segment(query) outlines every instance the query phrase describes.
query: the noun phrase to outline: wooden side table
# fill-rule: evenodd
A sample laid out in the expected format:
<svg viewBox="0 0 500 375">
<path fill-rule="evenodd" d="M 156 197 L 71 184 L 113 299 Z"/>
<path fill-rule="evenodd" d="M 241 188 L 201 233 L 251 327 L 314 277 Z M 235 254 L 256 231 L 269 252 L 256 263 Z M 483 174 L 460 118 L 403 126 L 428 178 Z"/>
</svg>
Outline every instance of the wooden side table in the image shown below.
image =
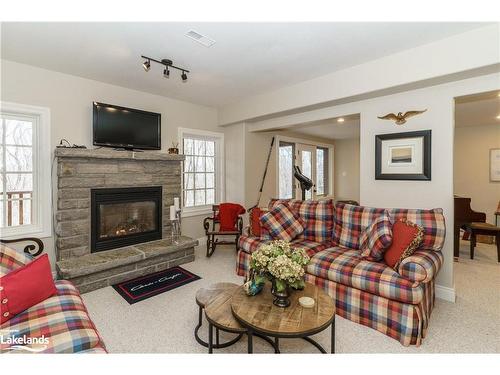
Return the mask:
<svg viewBox="0 0 500 375">
<path fill-rule="evenodd" d="M 309 337 L 331 327 L 331 353 L 335 353 L 335 304 L 332 298 L 317 286 L 307 282 L 304 290 L 292 292 L 290 299 L 291 303 L 288 308 L 281 308 L 273 305 L 273 297 L 271 293 L 271 287 L 268 282 L 261 293 L 256 296 L 248 297 L 242 287 L 238 288 L 232 296 L 231 305 L 232 312 L 239 323 L 247 329 L 248 343 L 248 353 L 253 353 L 253 334 L 275 337 L 275 349 L 279 351 L 279 338 L 301 338 L 315 346 L 322 354 L 327 352 L 319 343 Z M 307 296 L 315 299 L 315 306 L 311 308 L 304 308 L 299 304 L 298 299 L 303 296 Z"/>
<path fill-rule="evenodd" d="M 195 338 L 199 344 L 205 347 L 209 347 L 209 343 L 201 339 L 198 332 L 202 325 L 202 318 L 203 310 L 208 305 L 211 300 L 220 295 L 225 293 L 225 295 L 237 289 L 239 285 L 233 283 L 221 282 L 207 286 L 209 287 L 200 289 L 196 294 L 196 302 L 199 308 L 198 323 L 194 331 Z M 240 334 L 234 339 L 224 343 L 220 343 L 219 336 L 219 329 L 216 327 L 216 344 L 212 347 L 219 348 L 224 348 L 234 344 L 242 337 L 242 332 L 236 332 Z M 213 337 L 213 333 L 211 332 L 209 337 Z M 209 329 L 210 331 L 210 324 Z"/>
<path fill-rule="evenodd" d="M 495 236 L 495 240 L 497 249 L 497 258 L 500 263 L 500 227 L 487 223 L 478 222 L 468 223 L 465 227 L 470 234 L 471 238 L 470 239 L 470 259 L 474 259 L 474 251 L 476 244 L 476 237 L 478 234 L 481 235 Z"/>
</svg>

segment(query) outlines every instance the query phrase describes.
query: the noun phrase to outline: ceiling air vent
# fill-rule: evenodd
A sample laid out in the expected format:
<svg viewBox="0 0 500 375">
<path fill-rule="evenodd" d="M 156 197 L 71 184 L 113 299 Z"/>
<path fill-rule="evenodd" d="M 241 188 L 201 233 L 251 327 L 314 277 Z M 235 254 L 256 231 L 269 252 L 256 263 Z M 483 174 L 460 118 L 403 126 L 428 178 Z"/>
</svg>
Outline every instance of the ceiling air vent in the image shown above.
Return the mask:
<svg viewBox="0 0 500 375">
<path fill-rule="evenodd" d="M 189 30 L 185 35 L 187 37 L 194 40 L 199 43 L 205 46 L 206 47 L 211 47 L 214 43 L 215 45 L 215 40 L 212 39 L 197 32 L 193 30 Z"/>
</svg>

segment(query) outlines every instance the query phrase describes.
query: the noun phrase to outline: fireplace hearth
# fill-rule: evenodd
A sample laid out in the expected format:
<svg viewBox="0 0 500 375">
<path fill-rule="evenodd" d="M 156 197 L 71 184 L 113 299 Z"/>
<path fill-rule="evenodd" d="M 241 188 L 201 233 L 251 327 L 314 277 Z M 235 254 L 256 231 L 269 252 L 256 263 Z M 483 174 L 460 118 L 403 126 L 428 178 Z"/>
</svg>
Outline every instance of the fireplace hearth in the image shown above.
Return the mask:
<svg viewBox="0 0 500 375">
<path fill-rule="evenodd" d="M 151 187 L 111 188 L 91 189 L 91 252 L 97 252 L 154 240 L 162 239 L 162 186 Z"/>
</svg>

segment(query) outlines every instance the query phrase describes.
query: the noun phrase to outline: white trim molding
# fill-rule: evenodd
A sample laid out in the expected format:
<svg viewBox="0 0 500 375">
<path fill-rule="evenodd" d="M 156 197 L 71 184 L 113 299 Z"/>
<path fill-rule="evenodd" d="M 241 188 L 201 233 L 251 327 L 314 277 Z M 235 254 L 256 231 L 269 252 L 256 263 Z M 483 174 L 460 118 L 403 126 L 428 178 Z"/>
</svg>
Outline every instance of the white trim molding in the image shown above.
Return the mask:
<svg viewBox="0 0 500 375">
<path fill-rule="evenodd" d="M 443 286 L 439 285 L 435 285 L 435 294 L 437 298 L 450 302 L 455 303 L 456 301 L 456 296 L 455 289 L 453 288 Z"/>
<path fill-rule="evenodd" d="M 178 130 L 178 141 L 180 152 L 183 153 L 183 138 L 186 136 L 190 136 L 194 138 L 211 139 L 215 141 L 215 177 L 216 181 L 215 186 L 215 203 L 223 202 L 225 198 L 225 159 L 224 152 L 225 148 L 224 141 L 224 133 L 195 129 L 179 127 Z M 184 170 L 183 168 L 181 183 L 182 198 L 181 199 L 182 217 L 188 217 L 205 215 L 212 212 L 212 205 L 188 207 L 184 207 Z"/>
<path fill-rule="evenodd" d="M 6 239 L 20 237 L 27 237 L 31 236 L 41 238 L 51 237 L 52 233 L 52 209 L 51 204 L 52 200 L 51 159 L 50 131 L 51 127 L 50 118 L 50 108 L 7 102 L 0 102 L 0 109 L 2 114 L 18 116 L 28 116 L 34 120 L 33 135 L 33 201 L 32 209 L 33 211 L 33 223 L 29 225 L 2 228 L 2 238 Z"/>
</svg>

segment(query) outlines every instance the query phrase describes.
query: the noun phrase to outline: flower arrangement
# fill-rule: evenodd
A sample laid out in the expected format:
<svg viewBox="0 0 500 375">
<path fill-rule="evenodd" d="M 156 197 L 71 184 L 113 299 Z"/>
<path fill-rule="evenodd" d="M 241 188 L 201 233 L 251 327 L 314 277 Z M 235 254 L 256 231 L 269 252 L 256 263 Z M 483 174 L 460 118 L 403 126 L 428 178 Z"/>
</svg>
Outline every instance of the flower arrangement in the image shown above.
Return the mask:
<svg viewBox="0 0 500 375">
<path fill-rule="evenodd" d="M 304 249 L 291 247 L 290 243 L 281 240 L 277 240 L 262 246 L 251 255 L 250 267 L 254 274 L 254 279 L 257 284 L 264 283 L 265 279 L 271 280 L 277 292 L 286 292 L 287 288 L 300 289 L 304 289 L 304 267 L 309 263 L 309 258 Z"/>
</svg>

